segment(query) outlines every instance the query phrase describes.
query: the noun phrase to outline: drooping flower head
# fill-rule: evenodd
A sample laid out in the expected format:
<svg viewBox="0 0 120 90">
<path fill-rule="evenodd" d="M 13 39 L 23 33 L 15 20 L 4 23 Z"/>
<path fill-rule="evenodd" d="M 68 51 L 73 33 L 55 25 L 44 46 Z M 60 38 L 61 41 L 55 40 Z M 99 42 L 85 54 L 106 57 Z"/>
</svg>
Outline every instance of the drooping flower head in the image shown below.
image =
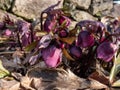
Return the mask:
<svg viewBox="0 0 120 90">
<path fill-rule="evenodd" d="M 53 30 L 54 31 L 57 24 L 57 19 L 56 21 L 57 18 L 54 14 L 52 15 L 47 16 L 47 20 L 46 18 L 44 25 L 44 30 L 48 32 L 52 31 Z"/>
<path fill-rule="evenodd" d="M 42 23 L 41 24 L 41 29 L 42 29 L 47 32 L 49 33 L 50 31 L 55 32 L 57 31 L 59 27 L 63 25 L 63 26 L 68 27 L 70 24 L 71 20 L 67 17 L 65 16 L 64 12 L 60 9 L 56 9 L 54 8 L 60 4 L 60 1 L 58 1 L 58 3 L 54 5 L 53 5 L 45 10 L 43 11 L 41 15 L 43 15 L 45 12 L 47 14 L 46 19 L 44 22 L 43 26 Z M 41 18 L 41 22 L 43 21 Z"/>
<path fill-rule="evenodd" d="M 21 42 L 23 46 L 26 46 L 31 43 L 30 29 L 30 23 L 23 21 L 19 20 L 17 23 L 17 27 L 21 38 Z"/>
<path fill-rule="evenodd" d="M 89 32 L 93 34 L 94 34 L 94 37 L 95 35 L 100 42 L 103 37 L 104 39 L 106 27 L 105 26 L 102 22 L 96 21 L 86 20 L 82 20 L 84 21 L 80 21 L 80 22 L 76 24 L 76 27 L 78 27 L 79 25 L 80 29 L 84 29 L 83 28 Z"/>
</svg>

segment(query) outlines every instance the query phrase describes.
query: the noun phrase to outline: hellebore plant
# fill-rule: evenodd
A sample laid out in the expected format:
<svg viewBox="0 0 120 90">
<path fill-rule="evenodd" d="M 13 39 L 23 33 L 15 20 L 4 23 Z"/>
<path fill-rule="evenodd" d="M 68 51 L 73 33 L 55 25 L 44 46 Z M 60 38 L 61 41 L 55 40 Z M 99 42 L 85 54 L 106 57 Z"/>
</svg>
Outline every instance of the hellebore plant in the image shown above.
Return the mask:
<svg viewBox="0 0 120 90">
<path fill-rule="evenodd" d="M 38 59 L 39 60 L 43 60 L 48 68 L 56 68 L 59 66 L 68 66 L 73 72 L 81 77 L 88 77 L 93 71 L 97 71 L 96 65 L 98 61 L 99 62 L 101 67 L 106 71 L 110 73 L 110 69 L 112 69 L 110 75 L 110 83 L 112 84 L 114 81 L 115 76 L 116 76 L 119 71 L 120 64 L 119 61 L 119 56 L 120 48 L 119 50 L 120 40 L 120 22 L 119 20 L 114 18 L 109 24 L 105 24 L 99 21 L 84 20 L 77 23 L 75 27 L 71 30 L 70 31 L 70 26 L 72 21 L 64 11 L 64 9 L 55 9 L 55 8 L 60 2 L 57 3 L 57 4 L 50 7 L 42 12 L 40 20 L 41 28 L 41 30 L 39 30 L 35 29 L 35 24 L 33 27 L 33 23 L 29 23 L 24 21 L 19 20 L 16 22 L 12 21 L 8 16 L 5 19 L 4 23 L 0 22 L 0 30 L 2 30 L 3 34 L 14 39 L 15 42 L 18 42 L 20 49 L 30 54 L 27 57 L 25 54 L 25 58 L 27 58 L 28 62 L 32 65 L 36 64 Z M 109 66 L 112 62 L 112 65 L 106 69 L 106 67 L 104 67 L 103 63 L 104 63 Z M 109 28 L 110 25 L 112 25 L 112 28 Z M 46 13 L 46 17 L 42 17 L 45 15 Z M 39 33 L 40 35 L 37 34 Z M 17 36 L 17 41 L 16 39 Z M 16 47 L 18 46 L 17 44 Z"/>
</svg>

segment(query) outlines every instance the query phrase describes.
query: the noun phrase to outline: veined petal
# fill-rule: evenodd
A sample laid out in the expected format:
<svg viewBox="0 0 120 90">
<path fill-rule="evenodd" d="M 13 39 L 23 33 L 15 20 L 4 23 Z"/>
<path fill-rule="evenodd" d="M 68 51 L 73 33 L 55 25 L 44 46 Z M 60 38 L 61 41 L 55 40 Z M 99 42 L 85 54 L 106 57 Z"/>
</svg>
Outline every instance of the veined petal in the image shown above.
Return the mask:
<svg viewBox="0 0 120 90">
<path fill-rule="evenodd" d="M 78 36 L 77 43 L 77 45 L 83 48 L 86 48 L 92 46 L 94 43 L 94 38 L 92 34 L 87 31 L 81 31 Z"/>
<path fill-rule="evenodd" d="M 51 46 L 50 46 L 47 48 L 43 49 L 42 53 L 42 57 L 48 67 L 57 67 L 61 61 L 62 57 L 61 58 L 62 52 L 61 54 L 61 49 L 57 48 L 53 45 Z"/>
<path fill-rule="evenodd" d="M 98 46 L 97 51 L 97 58 L 104 60 L 106 62 L 107 62 L 111 61 L 113 57 L 117 50 L 117 46 L 111 42 L 104 42 Z"/>
</svg>

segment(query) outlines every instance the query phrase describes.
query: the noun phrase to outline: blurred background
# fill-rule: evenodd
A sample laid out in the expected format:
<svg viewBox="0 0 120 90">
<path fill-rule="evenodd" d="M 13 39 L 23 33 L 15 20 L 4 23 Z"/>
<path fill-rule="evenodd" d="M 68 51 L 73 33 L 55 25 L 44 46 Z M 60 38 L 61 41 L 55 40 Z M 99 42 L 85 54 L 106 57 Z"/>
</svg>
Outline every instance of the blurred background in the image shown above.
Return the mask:
<svg viewBox="0 0 120 90">
<path fill-rule="evenodd" d="M 120 6 L 120 0 L 60 0 L 61 2 L 61 4 L 57 7 L 59 8 L 63 8 L 71 15 L 74 20 L 75 21 L 77 22 L 81 20 L 91 19 L 92 20 L 96 20 L 101 17 L 106 16 L 112 16 L 116 17 L 120 16 L 120 10 L 119 12 Z M 19 19 L 23 19 L 29 22 L 30 22 L 35 19 L 39 17 L 42 11 L 46 9 L 48 7 L 57 3 L 59 1 L 57 0 L 0 0 L 0 20 L 1 22 L 3 18 L 7 13 L 12 18 L 15 20 L 19 18 Z"/>
</svg>

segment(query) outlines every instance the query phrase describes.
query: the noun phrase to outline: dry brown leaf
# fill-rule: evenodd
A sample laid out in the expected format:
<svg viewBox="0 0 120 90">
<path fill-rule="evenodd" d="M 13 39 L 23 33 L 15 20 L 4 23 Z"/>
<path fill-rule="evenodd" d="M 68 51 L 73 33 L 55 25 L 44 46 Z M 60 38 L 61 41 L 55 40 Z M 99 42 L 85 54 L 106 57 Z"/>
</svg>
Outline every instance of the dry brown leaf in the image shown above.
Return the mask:
<svg viewBox="0 0 120 90">
<path fill-rule="evenodd" d="M 75 40 L 76 37 L 74 36 L 70 37 L 62 38 L 59 38 L 60 40 L 69 44 L 72 44 Z"/>
<path fill-rule="evenodd" d="M 33 80 L 31 82 L 31 87 L 32 87 L 38 90 L 43 90 L 45 88 L 43 87 L 42 86 L 42 82 L 41 78 L 33 78 Z"/>
<path fill-rule="evenodd" d="M 18 82 L 14 80 L 6 81 L 8 80 L 0 79 L 0 90 L 20 90 L 18 89 L 19 87 L 19 82 Z M 16 89 L 11 89 L 14 88 Z"/>
<path fill-rule="evenodd" d="M 109 88 L 107 86 L 95 80 L 91 79 L 90 82 L 90 89 L 99 90 L 100 89 L 104 89 Z"/>
<path fill-rule="evenodd" d="M 89 76 L 88 78 L 91 79 L 95 80 L 103 84 L 108 85 L 109 85 L 109 78 L 108 80 L 107 76 L 106 76 L 102 73 L 100 73 L 96 71 L 94 72 L 90 75 Z"/>
<path fill-rule="evenodd" d="M 20 83 L 18 83 L 9 88 L 9 90 L 20 90 Z"/>
<path fill-rule="evenodd" d="M 30 86 L 32 79 L 31 79 L 27 77 L 22 77 L 20 81 L 20 88 L 24 90 L 36 90 Z"/>
<path fill-rule="evenodd" d="M 53 89 L 57 90 L 55 89 L 64 90 L 71 90 L 84 89 L 89 88 L 90 84 L 89 85 L 89 81 L 86 80 L 78 77 L 72 73 L 69 69 L 66 71 L 62 69 L 47 69 L 35 68 L 31 70 L 27 73 L 27 76 L 33 79 L 31 85 L 31 87 L 33 87 L 37 89 L 38 90 L 55 90 Z M 36 83 L 37 82 L 39 83 Z"/>
<path fill-rule="evenodd" d="M 64 48 L 62 49 L 63 51 L 64 56 L 65 55 L 68 60 L 73 60 L 74 62 L 74 59 L 69 55 L 68 51 Z"/>
<path fill-rule="evenodd" d="M 73 29 L 69 31 L 69 36 L 71 36 L 75 37 L 76 33 L 77 33 L 77 29 Z"/>
</svg>

